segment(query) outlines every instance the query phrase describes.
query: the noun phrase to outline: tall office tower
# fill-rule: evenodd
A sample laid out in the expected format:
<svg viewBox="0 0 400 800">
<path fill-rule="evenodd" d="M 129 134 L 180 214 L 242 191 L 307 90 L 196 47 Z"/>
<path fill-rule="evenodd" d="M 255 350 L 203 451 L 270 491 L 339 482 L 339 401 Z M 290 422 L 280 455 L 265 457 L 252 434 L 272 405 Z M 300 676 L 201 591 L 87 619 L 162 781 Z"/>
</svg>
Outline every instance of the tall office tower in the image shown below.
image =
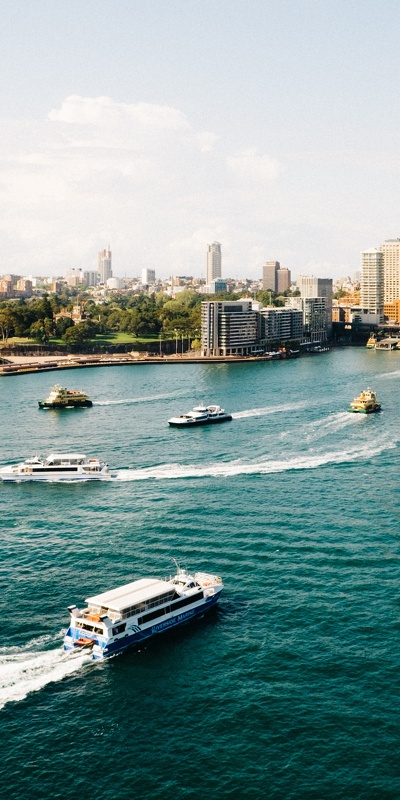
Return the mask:
<svg viewBox="0 0 400 800">
<path fill-rule="evenodd" d="M 277 292 L 278 280 L 277 273 L 280 268 L 280 262 L 276 261 L 267 261 L 263 267 L 263 290 Z"/>
<path fill-rule="evenodd" d="M 301 298 L 310 299 L 322 298 L 325 300 L 326 322 L 326 332 L 329 338 L 332 331 L 332 299 L 333 295 L 332 280 L 331 278 L 317 278 L 313 276 L 298 276 L 297 285 L 300 290 Z"/>
<path fill-rule="evenodd" d="M 400 239 L 391 239 L 384 242 L 380 249 L 383 255 L 384 289 L 384 303 L 391 302 L 400 298 Z"/>
<path fill-rule="evenodd" d="M 98 272 L 94 271 L 95 270 L 92 270 L 88 271 L 83 271 L 83 283 L 87 286 L 97 286 L 99 281 L 99 277 Z"/>
<path fill-rule="evenodd" d="M 360 303 L 362 307 L 382 317 L 383 313 L 384 297 L 384 260 L 383 251 L 376 249 L 370 249 L 362 252 L 362 265 L 361 286 Z"/>
<path fill-rule="evenodd" d="M 98 264 L 99 282 L 104 285 L 108 279 L 112 277 L 112 255 L 110 249 L 104 249 L 98 253 Z"/>
<path fill-rule="evenodd" d="M 221 244 L 218 242 L 214 242 L 207 246 L 207 279 L 206 281 L 208 285 L 212 280 L 221 277 Z"/>
<path fill-rule="evenodd" d="M 276 272 L 277 282 L 277 286 L 276 291 L 280 294 L 290 288 L 291 282 L 291 273 L 289 269 L 285 268 L 279 268 Z"/>
<path fill-rule="evenodd" d="M 142 268 L 142 284 L 147 285 L 154 284 L 155 282 L 155 270 L 153 269 Z"/>
</svg>

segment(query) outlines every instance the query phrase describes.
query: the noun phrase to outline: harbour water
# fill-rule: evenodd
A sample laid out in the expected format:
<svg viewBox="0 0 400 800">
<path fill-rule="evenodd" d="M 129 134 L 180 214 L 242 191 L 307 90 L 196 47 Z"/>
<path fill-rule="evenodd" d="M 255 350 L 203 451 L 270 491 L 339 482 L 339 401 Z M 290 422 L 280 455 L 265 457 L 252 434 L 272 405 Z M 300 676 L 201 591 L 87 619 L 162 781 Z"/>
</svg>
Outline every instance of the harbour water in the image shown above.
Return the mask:
<svg viewBox="0 0 400 800">
<path fill-rule="evenodd" d="M 0 484 L 1 574 L 0 718 L 2 735 L 1 782 L 8 800 L 89 797 L 93 800 L 194 800 L 203 795 L 224 800 L 355 798 L 400 798 L 399 666 L 400 660 L 399 419 L 400 353 L 350 348 L 284 362 L 206 365 L 145 365 L 68 371 L 2 378 L 0 388 L 0 465 L 51 452 L 80 452 L 106 459 L 117 477 L 106 483 Z M 218 608 L 207 617 L 102 663 L 93 663 L 86 653 L 64 654 L 61 641 L 68 621 L 67 605 L 142 576 L 168 576 L 173 570 L 173 557 L 186 567 L 220 573 L 226 586 Z M 234 413 L 232 423 L 186 430 L 168 427 L 167 420 L 201 402 L 216 402 Z M 55 382 L 88 392 L 94 408 L 39 412 L 37 403 Z M 346 413 L 350 400 L 368 385 L 377 392 L 383 412 L 369 416 Z"/>
</svg>

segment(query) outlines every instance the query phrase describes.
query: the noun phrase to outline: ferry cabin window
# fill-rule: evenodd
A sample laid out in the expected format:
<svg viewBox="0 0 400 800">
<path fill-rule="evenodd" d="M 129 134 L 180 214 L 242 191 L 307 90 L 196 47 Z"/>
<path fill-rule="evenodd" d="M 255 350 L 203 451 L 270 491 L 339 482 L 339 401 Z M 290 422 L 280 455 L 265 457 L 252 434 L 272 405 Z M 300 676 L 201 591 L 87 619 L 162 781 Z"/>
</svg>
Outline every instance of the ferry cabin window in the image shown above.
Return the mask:
<svg viewBox="0 0 400 800">
<path fill-rule="evenodd" d="M 126 608 L 121 611 L 121 618 L 124 619 L 135 615 L 149 609 L 156 607 L 172 600 L 175 596 L 175 590 L 169 590 L 169 591 L 141 603 Z"/>
<path fill-rule="evenodd" d="M 162 609 L 158 609 L 149 613 L 144 615 L 138 619 L 138 623 L 139 625 L 145 623 L 162 616 L 166 614 L 166 610 L 167 609 L 163 608 Z"/>
<path fill-rule="evenodd" d="M 77 628 L 87 631 L 103 634 L 103 629 L 86 623 L 77 622 Z"/>
<path fill-rule="evenodd" d="M 126 627 L 126 625 L 125 623 L 114 627 L 112 630 L 112 635 L 114 636 L 119 634 L 125 631 Z"/>
</svg>

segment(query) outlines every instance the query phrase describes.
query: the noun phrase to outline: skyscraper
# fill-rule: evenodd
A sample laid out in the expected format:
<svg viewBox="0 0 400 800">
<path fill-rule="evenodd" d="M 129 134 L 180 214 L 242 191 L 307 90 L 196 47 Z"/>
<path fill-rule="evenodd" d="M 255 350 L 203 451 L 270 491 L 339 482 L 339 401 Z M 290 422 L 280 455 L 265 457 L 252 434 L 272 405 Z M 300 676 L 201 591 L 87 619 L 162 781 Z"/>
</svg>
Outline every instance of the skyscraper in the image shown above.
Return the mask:
<svg viewBox="0 0 400 800">
<path fill-rule="evenodd" d="M 280 269 L 280 262 L 276 261 L 267 261 L 263 267 L 263 290 L 277 292 L 278 288 L 278 278 L 277 274 Z"/>
<path fill-rule="evenodd" d="M 276 272 L 276 290 L 279 295 L 290 288 L 291 282 L 291 271 L 286 268 L 279 268 Z"/>
<path fill-rule="evenodd" d="M 112 277 L 112 255 L 110 249 L 104 249 L 98 253 L 98 264 L 99 282 L 104 285 L 108 279 Z"/>
<path fill-rule="evenodd" d="M 382 251 L 374 248 L 362 252 L 362 265 L 361 286 L 360 303 L 362 307 L 382 317 L 383 313 L 384 295 L 384 256 Z"/>
<path fill-rule="evenodd" d="M 400 239 L 391 239 L 385 241 L 380 249 L 383 255 L 384 299 L 385 303 L 393 301 L 400 298 Z"/>
<path fill-rule="evenodd" d="M 147 285 L 154 284 L 155 282 L 155 270 L 153 269 L 146 268 L 142 268 L 142 284 Z"/>
<path fill-rule="evenodd" d="M 326 320 L 326 330 L 328 337 L 331 335 L 332 329 L 332 301 L 333 291 L 331 278 L 317 278 L 313 276 L 299 276 L 297 282 L 298 287 L 300 290 L 301 298 L 312 299 L 322 298 L 325 300 Z"/>
<path fill-rule="evenodd" d="M 218 242 L 214 242 L 208 245 L 207 254 L 207 272 L 206 281 L 208 285 L 212 280 L 221 277 L 221 244 Z"/>
</svg>

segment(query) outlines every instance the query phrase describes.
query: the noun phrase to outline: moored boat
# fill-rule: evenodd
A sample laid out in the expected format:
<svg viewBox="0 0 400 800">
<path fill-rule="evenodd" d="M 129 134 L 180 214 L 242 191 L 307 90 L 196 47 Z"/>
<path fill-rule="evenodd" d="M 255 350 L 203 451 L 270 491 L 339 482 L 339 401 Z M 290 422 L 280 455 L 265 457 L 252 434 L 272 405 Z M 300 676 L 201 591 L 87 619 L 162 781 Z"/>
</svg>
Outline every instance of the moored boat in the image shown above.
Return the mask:
<svg viewBox="0 0 400 800">
<path fill-rule="evenodd" d="M 363 413 L 367 414 L 376 412 L 381 410 L 381 404 L 377 400 L 376 393 L 369 388 L 362 391 L 360 395 L 354 399 L 350 406 L 347 410 L 350 412 Z"/>
<path fill-rule="evenodd" d="M 40 408 L 60 409 L 74 407 L 91 407 L 93 404 L 88 395 L 81 391 L 64 388 L 59 385 L 55 385 L 51 390 L 48 396 L 43 400 L 38 402 Z"/>
<path fill-rule="evenodd" d="M 100 660 L 123 651 L 132 645 L 203 615 L 217 603 L 223 588 L 222 580 L 219 576 L 203 572 L 189 573 L 177 565 L 177 573 L 168 579 L 143 578 L 111 590 L 86 599 L 87 606 L 82 610 L 75 605 L 69 606 L 70 622 L 64 641 L 64 650 L 71 650 L 81 647 L 92 647 L 92 657 L 96 660 Z"/>
<path fill-rule="evenodd" d="M 16 465 L 0 468 L 0 478 L 4 481 L 41 481 L 102 480 L 112 478 L 107 463 L 96 458 L 88 458 L 82 454 L 71 453 L 73 454 L 52 454 L 43 460 L 36 456 L 28 459 Z"/>
<path fill-rule="evenodd" d="M 232 419 L 232 415 L 228 413 L 218 405 L 214 405 L 204 406 L 200 405 L 195 407 L 190 411 L 183 415 L 172 418 L 168 420 L 168 424 L 172 426 L 193 426 L 224 422 Z"/>
</svg>

